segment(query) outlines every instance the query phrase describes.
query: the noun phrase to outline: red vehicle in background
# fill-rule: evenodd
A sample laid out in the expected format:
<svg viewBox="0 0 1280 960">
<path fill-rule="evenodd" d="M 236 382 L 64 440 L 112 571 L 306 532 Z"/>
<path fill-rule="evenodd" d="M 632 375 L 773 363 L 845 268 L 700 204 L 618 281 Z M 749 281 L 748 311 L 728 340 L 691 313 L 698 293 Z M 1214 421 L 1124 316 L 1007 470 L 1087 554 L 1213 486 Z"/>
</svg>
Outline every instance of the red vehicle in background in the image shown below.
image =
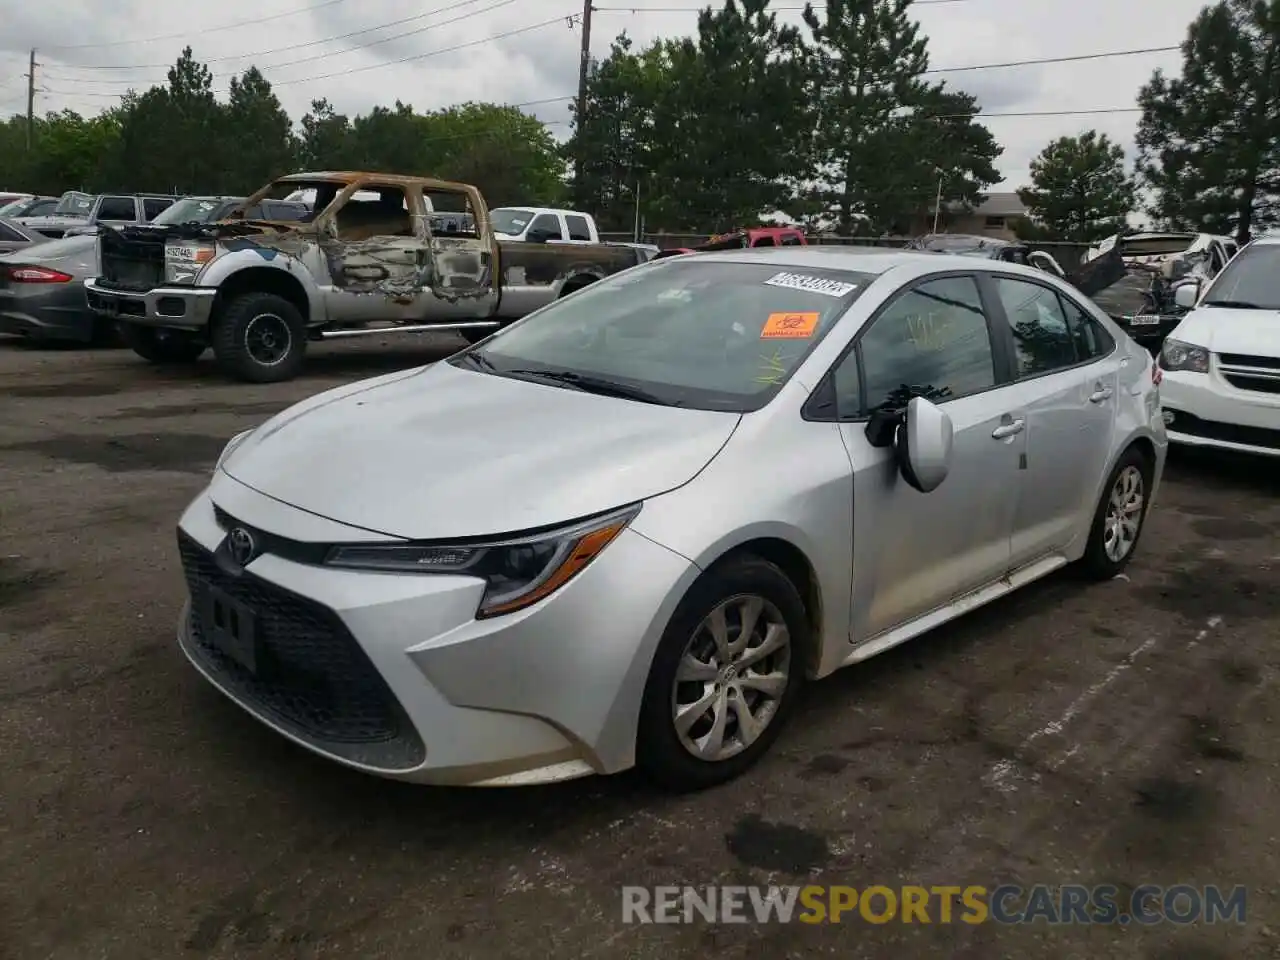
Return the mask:
<svg viewBox="0 0 1280 960">
<path fill-rule="evenodd" d="M 805 234 L 801 229 L 793 227 L 758 227 L 734 231 L 716 236 L 698 246 L 663 249 L 654 259 L 688 253 L 764 247 L 799 245 L 807 245 Z"/>
</svg>

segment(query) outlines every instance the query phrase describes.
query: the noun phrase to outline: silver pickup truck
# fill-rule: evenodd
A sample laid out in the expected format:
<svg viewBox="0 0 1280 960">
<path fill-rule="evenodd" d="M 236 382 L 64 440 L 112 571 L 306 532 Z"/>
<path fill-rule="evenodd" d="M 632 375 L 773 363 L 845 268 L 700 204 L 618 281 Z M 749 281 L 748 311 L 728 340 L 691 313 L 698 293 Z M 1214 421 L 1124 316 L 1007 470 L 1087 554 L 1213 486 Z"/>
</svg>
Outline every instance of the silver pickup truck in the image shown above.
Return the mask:
<svg viewBox="0 0 1280 960">
<path fill-rule="evenodd" d="M 508 243 L 494 237 L 484 199 L 475 186 L 426 178 L 352 172 L 291 174 L 265 186 L 221 223 L 101 230 L 99 274 L 85 283 L 89 305 L 97 314 L 117 320 L 123 339 L 141 356 L 154 363 L 190 363 L 211 347 L 222 370 L 239 380 L 262 383 L 292 379 L 302 369 L 309 340 L 410 331 L 455 330 L 473 341 L 551 301 L 647 259 L 640 251 L 624 245 Z M 248 220 L 243 211 L 274 197 L 283 198 L 303 189 L 315 191 L 314 213 L 300 221 Z M 431 225 L 446 210 L 470 215 L 449 221 L 456 229 L 437 233 Z"/>
<path fill-rule="evenodd" d="M 118 195 L 108 194 L 97 196 L 74 191 L 63 194 L 53 212 L 49 215 L 21 217 L 18 222 L 52 238 L 93 233 L 102 225 L 118 227 L 130 224 L 143 224 L 151 221 L 175 202 L 176 197 L 156 194 L 132 195 Z"/>
</svg>

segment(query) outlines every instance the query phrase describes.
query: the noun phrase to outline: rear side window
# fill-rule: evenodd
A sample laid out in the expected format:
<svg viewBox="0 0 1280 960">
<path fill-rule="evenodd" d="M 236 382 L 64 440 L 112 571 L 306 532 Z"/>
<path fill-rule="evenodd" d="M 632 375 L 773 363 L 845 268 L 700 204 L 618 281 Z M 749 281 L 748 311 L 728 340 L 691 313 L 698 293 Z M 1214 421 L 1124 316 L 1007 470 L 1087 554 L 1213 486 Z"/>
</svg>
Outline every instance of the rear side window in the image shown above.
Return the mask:
<svg viewBox="0 0 1280 960">
<path fill-rule="evenodd" d="M 550 214 L 542 214 L 535 218 L 529 228 L 529 233 L 541 232 L 546 234 L 548 240 L 564 240 L 558 216 Z"/>
<path fill-rule="evenodd" d="M 861 415 L 867 415 L 880 406 L 901 406 L 907 398 L 904 386 L 940 403 L 989 389 L 996 384 L 994 355 L 988 326 L 975 279 L 964 276 L 934 279 L 899 294 L 863 334 L 856 350 L 848 356 L 835 376 L 841 417 L 850 412 L 851 392 L 860 389 L 862 396 Z M 856 365 L 855 355 L 861 355 L 861 377 Z"/>
<path fill-rule="evenodd" d="M 143 204 L 145 221 L 150 222 L 166 209 L 173 204 L 174 200 L 163 198 L 143 198 Z"/>
<path fill-rule="evenodd" d="M 98 209 L 97 218 L 101 220 L 119 220 L 132 221 L 137 216 L 133 197 L 103 197 Z"/>
<path fill-rule="evenodd" d="M 1066 315 L 1077 358 L 1082 361 L 1096 359 L 1110 354 L 1115 346 L 1114 340 L 1104 327 L 1071 300 L 1060 295 L 1059 299 Z"/>
<path fill-rule="evenodd" d="M 569 232 L 569 239 L 576 241 L 590 241 L 591 237 L 590 226 L 586 218 L 578 215 L 566 215 L 565 219 Z"/>
<path fill-rule="evenodd" d="M 995 281 L 1015 342 L 1017 373 L 1020 379 L 1041 375 L 1074 365 L 1077 361 L 1075 349 L 1064 312 L 1056 291 L 1028 281 L 1006 277 L 996 277 Z"/>
<path fill-rule="evenodd" d="M 0 222 L 0 241 L 17 242 L 24 241 L 26 238 L 21 234 L 4 224 Z"/>
</svg>

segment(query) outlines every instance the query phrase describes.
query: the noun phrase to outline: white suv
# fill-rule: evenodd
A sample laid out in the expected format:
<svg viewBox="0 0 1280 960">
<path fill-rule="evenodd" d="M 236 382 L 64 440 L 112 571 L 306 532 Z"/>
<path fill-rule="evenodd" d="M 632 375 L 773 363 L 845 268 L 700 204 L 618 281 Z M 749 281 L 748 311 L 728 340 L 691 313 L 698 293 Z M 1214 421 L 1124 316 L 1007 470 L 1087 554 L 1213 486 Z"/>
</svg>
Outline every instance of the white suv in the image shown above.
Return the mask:
<svg viewBox="0 0 1280 960">
<path fill-rule="evenodd" d="M 1243 248 L 1204 289 L 1192 284 L 1177 290 L 1179 305 L 1194 307 L 1165 340 L 1158 360 L 1164 375 L 1160 392 L 1170 442 L 1280 457 L 1280 234 L 1260 238 Z"/>
</svg>

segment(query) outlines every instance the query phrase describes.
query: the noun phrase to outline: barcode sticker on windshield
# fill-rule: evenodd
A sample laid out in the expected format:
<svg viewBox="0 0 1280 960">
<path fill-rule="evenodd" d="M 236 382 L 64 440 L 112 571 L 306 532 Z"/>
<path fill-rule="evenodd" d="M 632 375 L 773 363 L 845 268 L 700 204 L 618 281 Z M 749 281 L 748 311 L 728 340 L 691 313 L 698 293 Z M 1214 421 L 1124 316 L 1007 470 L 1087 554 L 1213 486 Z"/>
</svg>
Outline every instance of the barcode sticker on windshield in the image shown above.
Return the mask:
<svg viewBox="0 0 1280 960">
<path fill-rule="evenodd" d="M 835 298 L 842 298 L 857 289 L 857 284 L 848 283 L 825 278 L 793 273 L 781 272 L 763 282 L 768 285 L 806 291 Z"/>
</svg>

